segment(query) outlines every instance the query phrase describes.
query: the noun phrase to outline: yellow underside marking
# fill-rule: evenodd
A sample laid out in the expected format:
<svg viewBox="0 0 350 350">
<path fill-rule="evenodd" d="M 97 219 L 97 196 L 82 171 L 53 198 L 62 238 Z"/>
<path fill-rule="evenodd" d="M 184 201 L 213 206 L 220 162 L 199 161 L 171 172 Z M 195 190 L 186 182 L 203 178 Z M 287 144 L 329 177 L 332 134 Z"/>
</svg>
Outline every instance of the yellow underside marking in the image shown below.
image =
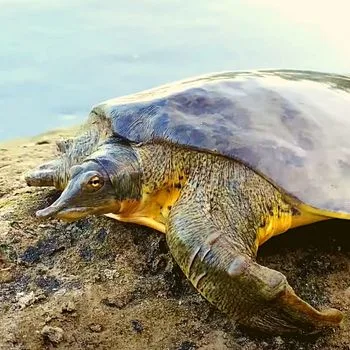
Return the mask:
<svg viewBox="0 0 350 350">
<path fill-rule="evenodd" d="M 295 228 L 301 226 L 307 225 L 313 223 L 326 220 L 332 219 L 332 217 L 330 217 L 319 215 L 309 212 L 301 212 L 301 215 L 297 215 L 292 217 L 292 224 L 290 228 Z"/>
<path fill-rule="evenodd" d="M 169 187 L 165 186 L 158 190 L 153 192 L 145 186 L 142 190 L 143 195 L 141 199 L 137 201 L 123 201 L 121 204 L 121 208 L 119 213 L 111 213 L 105 215 L 119 221 L 138 224 L 149 227 L 165 234 L 165 224 L 168 218 L 169 212 L 176 201 L 179 197 L 181 189 L 170 185 L 174 182 L 171 182 Z"/>
<path fill-rule="evenodd" d="M 265 219 L 266 225 L 258 229 L 257 240 L 257 246 L 260 246 L 272 237 L 283 233 L 292 228 L 306 225 L 320 221 L 330 219 L 329 217 L 318 215 L 308 212 L 304 212 L 300 211 L 299 215 L 292 215 L 288 212 L 284 213 L 277 213 L 274 209 L 273 215 L 269 216 Z"/>
<path fill-rule="evenodd" d="M 165 234 L 165 225 L 162 223 L 156 221 L 156 220 L 146 217 L 121 217 L 120 215 L 111 213 L 109 214 L 104 215 L 106 216 L 115 219 L 119 221 L 132 223 L 141 225 L 146 226 L 161 232 Z"/>
<path fill-rule="evenodd" d="M 312 213 L 315 215 L 331 218 L 336 218 L 341 219 L 350 220 L 350 213 L 339 212 L 329 211 L 321 209 L 317 209 L 313 207 L 309 206 L 305 204 L 301 204 L 297 206 L 301 210 L 306 212 Z"/>
</svg>

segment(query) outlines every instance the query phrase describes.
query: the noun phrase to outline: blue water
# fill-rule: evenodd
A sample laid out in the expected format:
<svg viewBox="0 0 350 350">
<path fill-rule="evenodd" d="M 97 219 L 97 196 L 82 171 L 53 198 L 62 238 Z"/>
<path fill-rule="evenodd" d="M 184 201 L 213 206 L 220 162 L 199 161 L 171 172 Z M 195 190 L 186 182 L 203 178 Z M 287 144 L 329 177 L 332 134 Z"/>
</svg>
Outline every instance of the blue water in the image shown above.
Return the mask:
<svg viewBox="0 0 350 350">
<path fill-rule="evenodd" d="M 109 98 L 134 92 L 166 82 L 213 71 L 272 67 L 310 69 L 335 72 L 350 72 L 349 21 L 346 17 L 348 12 L 338 6 L 325 8 L 305 6 L 285 8 L 271 1 L 153 0 L 0 0 L 0 140 L 37 134 L 46 130 L 78 123 L 84 120 L 92 105 Z"/>
</svg>

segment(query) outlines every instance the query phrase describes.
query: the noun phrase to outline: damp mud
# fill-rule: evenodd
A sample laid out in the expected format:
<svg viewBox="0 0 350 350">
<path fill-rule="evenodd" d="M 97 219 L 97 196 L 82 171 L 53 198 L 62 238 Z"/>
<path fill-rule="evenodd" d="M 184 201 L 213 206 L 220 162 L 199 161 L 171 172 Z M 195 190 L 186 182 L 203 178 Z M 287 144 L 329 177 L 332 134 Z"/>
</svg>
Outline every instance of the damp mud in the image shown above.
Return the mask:
<svg viewBox="0 0 350 350">
<path fill-rule="evenodd" d="M 310 337 L 263 335 L 238 327 L 227 317 L 215 309 L 198 294 L 186 279 L 170 255 L 163 235 L 148 228 L 123 223 L 104 217 L 93 217 L 69 223 L 53 219 L 43 221 L 35 217 L 35 211 L 52 203 L 60 193 L 52 189 L 27 187 L 23 178 L 26 171 L 56 156 L 55 140 L 74 134 L 74 130 L 59 130 L 28 139 L 0 143 L 0 350 L 68 349 L 72 350 L 99 349 L 133 350 L 140 349 L 174 350 L 275 349 L 350 349 L 350 222 L 334 220 L 297 229 L 270 240 L 259 250 L 259 262 L 284 273 L 295 290 L 314 307 L 334 307 L 343 311 L 346 317 L 340 328 Z"/>
</svg>

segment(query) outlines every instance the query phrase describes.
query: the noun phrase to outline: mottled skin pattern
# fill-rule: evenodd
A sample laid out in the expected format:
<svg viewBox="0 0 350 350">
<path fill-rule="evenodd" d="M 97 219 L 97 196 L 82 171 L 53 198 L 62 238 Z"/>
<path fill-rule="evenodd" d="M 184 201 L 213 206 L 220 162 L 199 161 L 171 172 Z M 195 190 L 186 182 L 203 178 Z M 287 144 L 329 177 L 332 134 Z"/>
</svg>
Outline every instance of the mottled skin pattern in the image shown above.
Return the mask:
<svg viewBox="0 0 350 350">
<path fill-rule="evenodd" d="M 255 262 L 259 241 L 259 229 L 267 225 L 272 211 L 285 214 L 292 218 L 293 214 L 300 214 L 275 187 L 246 166 L 220 156 L 161 145 L 147 145 L 135 148 L 140 157 L 143 177 L 142 181 L 144 188 L 152 188 L 154 193 L 163 188 L 168 188 L 170 182 L 174 188 L 181 181 L 181 190 L 168 215 L 165 232 L 170 251 L 185 274 L 200 293 L 217 307 L 231 316 L 239 323 L 265 331 L 292 332 L 310 332 L 329 325 L 335 326 L 341 319 L 341 314 L 333 310 L 320 313 L 295 296 L 284 275 L 278 272 L 259 265 Z M 156 170 L 153 165 L 152 159 L 159 159 Z M 281 233 L 276 226 L 276 234 Z"/>
<path fill-rule="evenodd" d="M 114 132 L 133 142 L 144 142 L 158 139 L 220 154 L 242 161 L 299 201 L 335 217 L 349 217 L 350 209 L 350 114 L 350 79 L 344 76 L 302 71 L 258 71 L 254 72 L 230 72 L 209 75 L 168 85 L 144 92 L 107 101 L 95 107 L 91 115 L 91 119 L 110 118 Z"/>
<path fill-rule="evenodd" d="M 336 310 L 328 310 L 321 313 L 297 297 L 282 274 L 259 265 L 255 261 L 258 246 L 264 239 L 260 233 L 273 220 L 278 223 L 284 214 L 283 225 L 273 226 L 270 235 L 279 234 L 292 226 L 295 212 L 298 217 L 302 214 L 269 182 L 241 163 L 214 154 L 199 152 L 172 145 L 157 143 L 137 145 L 111 139 L 79 165 L 73 166 L 69 174 L 58 175 L 61 179 L 70 177 L 71 181 L 58 185 L 65 188 L 60 198 L 49 207 L 38 212 L 41 217 L 55 216 L 72 221 L 91 214 L 107 214 L 119 220 L 155 227 L 165 233 L 171 253 L 194 286 L 204 297 L 239 323 L 266 331 L 308 333 L 327 326 L 337 326 L 343 315 Z M 104 181 L 108 186 L 97 191 L 85 190 L 86 176 L 92 172 L 92 178 L 97 172 L 107 174 Z M 153 163 L 156 158 L 157 166 Z"/>
<path fill-rule="evenodd" d="M 60 160 L 46 164 L 26 176 L 27 184 L 38 186 L 53 186 L 64 190 L 59 199 L 49 207 L 39 211 L 38 216 L 75 220 L 93 214 L 104 214 L 119 220 L 145 225 L 165 233 L 170 250 L 187 277 L 203 296 L 240 323 L 267 331 L 307 333 L 328 326 L 336 326 L 342 321 L 342 313 L 333 309 L 319 312 L 297 297 L 282 274 L 259 265 L 255 261 L 258 246 L 269 238 L 290 228 L 332 217 L 349 218 L 350 178 L 350 139 L 347 134 L 350 124 L 347 114 L 350 104 L 349 81 L 346 77 L 317 73 L 290 71 L 231 72 L 206 76 L 105 102 L 94 108 L 82 135 L 75 140 L 58 144 L 63 156 Z"/>
</svg>

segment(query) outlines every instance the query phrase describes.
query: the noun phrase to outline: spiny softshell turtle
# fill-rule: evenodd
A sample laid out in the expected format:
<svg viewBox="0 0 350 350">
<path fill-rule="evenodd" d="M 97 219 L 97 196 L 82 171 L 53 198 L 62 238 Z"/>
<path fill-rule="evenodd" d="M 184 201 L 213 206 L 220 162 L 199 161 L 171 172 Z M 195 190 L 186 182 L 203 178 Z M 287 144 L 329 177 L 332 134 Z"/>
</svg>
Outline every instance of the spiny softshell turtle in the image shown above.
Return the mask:
<svg viewBox="0 0 350 350">
<path fill-rule="evenodd" d="M 26 175 L 27 184 L 37 186 L 53 186 L 64 191 L 50 207 L 37 211 L 37 216 L 75 220 L 94 214 L 104 214 L 121 221 L 145 225 L 165 233 L 170 251 L 185 274 L 196 288 L 204 297 L 239 323 L 266 331 L 308 333 L 325 327 L 338 325 L 343 317 L 340 311 L 333 309 L 318 311 L 296 295 L 283 274 L 258 264 L 255 259 L 258 247 L 268 239 L 291 228 L 331 218 L 350 219 L 350 79 L 345 76 L 305 71 L 269 70 L 270 71 L 226 72 L 202 76 L 131 95 L 109 100 L 94 107 L 82 134 L 74 140 L 63 141 L 58 144 L 61 154 L 60 159 L 45 164 Z"/>
</svg>

